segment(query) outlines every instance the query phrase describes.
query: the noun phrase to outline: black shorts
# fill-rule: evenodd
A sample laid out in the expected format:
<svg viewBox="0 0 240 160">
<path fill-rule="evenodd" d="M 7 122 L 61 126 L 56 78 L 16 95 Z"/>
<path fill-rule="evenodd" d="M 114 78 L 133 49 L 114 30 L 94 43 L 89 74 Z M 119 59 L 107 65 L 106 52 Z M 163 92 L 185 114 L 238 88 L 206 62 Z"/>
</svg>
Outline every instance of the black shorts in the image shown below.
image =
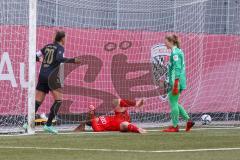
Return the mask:
<svg viewBox="0 0 240 160">
<path fill-rule="evenodd" d="M 49 91 L 56 90 L 56 89 L 60 89 L 61 87 L 61 83 L 59 78 L 57 78 L 54 80 L 49 81 L 45 80 L 42 80 L 39 78 L 36 89 L 45 93 L 49 93 Z"/>
</svg>

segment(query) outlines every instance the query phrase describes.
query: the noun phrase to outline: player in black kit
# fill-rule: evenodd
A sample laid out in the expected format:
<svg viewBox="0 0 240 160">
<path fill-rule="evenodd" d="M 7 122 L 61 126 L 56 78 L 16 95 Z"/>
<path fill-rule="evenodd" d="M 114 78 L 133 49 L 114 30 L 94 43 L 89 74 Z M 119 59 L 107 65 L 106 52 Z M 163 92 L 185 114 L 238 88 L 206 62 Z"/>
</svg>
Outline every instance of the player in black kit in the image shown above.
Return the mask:
<svg viewBox="0 0 240 160">
<path fill-rule="evenodd" d="M 62 101 L 61 83 L 60 81 L 59 72 L 60 64 L 63 63 L 80 63 L 80 59 L 78 58 L 64 58 L 63 56 L 64 52 L 65 36 L 65 32 L 63 31 L 57 31 L 55 36 L 54 43 L 49 44 L 44 47 L 39 51 L 38 51 L 36 56 L 36 60 L 42 62 L 36 89 L 35 107 L 35 111 L 36 113 L 38 109 L 44 100 L 47 93 L 51 92 L 55 101 L 51 107 L 50 112 L 47 123 L 43 127 L 45 131 L 56 134 L 59 132 L 52 126 L 52 121 L 56 115 L 61 105 Z"/>
</svg>

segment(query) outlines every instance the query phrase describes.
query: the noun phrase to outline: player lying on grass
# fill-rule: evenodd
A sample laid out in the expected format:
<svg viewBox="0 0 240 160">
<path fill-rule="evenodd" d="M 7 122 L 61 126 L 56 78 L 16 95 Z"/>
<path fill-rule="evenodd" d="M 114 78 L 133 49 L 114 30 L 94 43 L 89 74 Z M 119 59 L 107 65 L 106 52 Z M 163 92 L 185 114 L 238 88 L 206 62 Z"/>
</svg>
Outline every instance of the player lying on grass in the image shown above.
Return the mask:
<svg viewBox="0 0 240 160">
<path fill-rule="evenodd" d="M 94 132 L 113 131 L 129 132 L 140 133 L 146 133 L 146 130 L 139 128 L 131 123 L 130 116 L 128 113 L 127 108 L 130 107 L 141 107 L 143 104 L 143 100 L 137 100 L 139 101 L 132 100 L 120 99 L 117 99 L 113 100 L 114 105 L 116 106 L 114 110 L 115 114 L 114 115 L 106 116 L 102 116 L 96 117 L 95 114 L 95 107 L 92 105 L 89 106 L 89 119 L 85 122 L 80 123 L 80 125 L 74 130 L 77 131 L 84 131 L 85 127 L 85 124 L 90 125 L 91 125 Z"/>
</svg>

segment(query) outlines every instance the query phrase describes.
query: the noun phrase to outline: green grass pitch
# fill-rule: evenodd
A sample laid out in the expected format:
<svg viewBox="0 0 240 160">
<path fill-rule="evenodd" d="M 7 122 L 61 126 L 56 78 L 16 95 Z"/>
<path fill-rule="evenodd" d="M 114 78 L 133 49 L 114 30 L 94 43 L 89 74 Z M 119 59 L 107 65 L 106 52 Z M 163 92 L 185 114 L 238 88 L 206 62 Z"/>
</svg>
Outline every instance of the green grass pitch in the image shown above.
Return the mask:
<svg viewBox="0 0 240 160">
<path fill-rule="evenodd" d="M 88 133 L 52 135 L 40 133 L 32 136 L 0 136 L 0 160 L 240 160 L 240 129 L 208 129 L 206 130 L 195 130 L 189 133 L 182 132 L 178 133 L 163 133 L 156 131 L 151 131 L 144 135 L 129 133 L 120 133 L 116 132 L 110 133 Z"/>
</svg>

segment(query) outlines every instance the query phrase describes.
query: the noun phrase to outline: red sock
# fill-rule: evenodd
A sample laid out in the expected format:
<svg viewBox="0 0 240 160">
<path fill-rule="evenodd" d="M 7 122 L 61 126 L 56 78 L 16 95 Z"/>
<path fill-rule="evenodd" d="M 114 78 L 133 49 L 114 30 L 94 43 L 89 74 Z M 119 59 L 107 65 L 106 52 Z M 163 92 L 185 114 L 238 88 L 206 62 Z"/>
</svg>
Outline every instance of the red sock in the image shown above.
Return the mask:
<svg viewBox="0 0 240 160">
<path fill-rule="evenodd" d="M 128 132 L 140 133 L 139 132 L 139 131 L 138 127 L 132 124 L 129 124 L 128 127 Z"/>
<path fill-rule="evenodd" d="M 128 107 L 135 106 L 136 105 L 136 101 L 134 100 L 121 99 L 120 102 L 120 107 Z"/>
</svg>

